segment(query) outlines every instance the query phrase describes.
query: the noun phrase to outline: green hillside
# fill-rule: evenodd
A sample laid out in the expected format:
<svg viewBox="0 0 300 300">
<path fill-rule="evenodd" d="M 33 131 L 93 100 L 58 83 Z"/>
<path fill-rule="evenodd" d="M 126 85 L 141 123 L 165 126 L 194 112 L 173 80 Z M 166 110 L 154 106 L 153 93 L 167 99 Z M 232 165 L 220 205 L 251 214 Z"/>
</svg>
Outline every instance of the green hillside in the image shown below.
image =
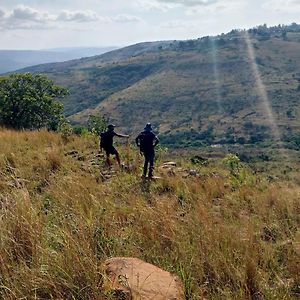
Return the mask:
<svg viewBox="0 0 300 300">
<path fill-rule="evenodd" d="M 281 26 L 269 28 L 262 26 L 246 31 L 234 31 L 215 37 L 206 37 L 195 40 L 146 43 L 135 45 L 95 57 L 62 63 L 43 65 L 27 69 L 25 71 L 46 73 L 58 83 L 70 88 L 70 95 L 65 101 L 65 112 L 73 122 L 84 123 L 90 114 L 107 115 L 124 130 L 135 133 L 148 121 L 152 122 L 161 135 L 163 142 L 172 146 L 198 146 L 208 144 L 267 144 L 271 142 L 281 140 L 290 147 L 298 148 L 300 144 L 300 124 L 298 120 L 300 111 L 300 25 L 294 24 L 289 26 Z"/>
</svg>

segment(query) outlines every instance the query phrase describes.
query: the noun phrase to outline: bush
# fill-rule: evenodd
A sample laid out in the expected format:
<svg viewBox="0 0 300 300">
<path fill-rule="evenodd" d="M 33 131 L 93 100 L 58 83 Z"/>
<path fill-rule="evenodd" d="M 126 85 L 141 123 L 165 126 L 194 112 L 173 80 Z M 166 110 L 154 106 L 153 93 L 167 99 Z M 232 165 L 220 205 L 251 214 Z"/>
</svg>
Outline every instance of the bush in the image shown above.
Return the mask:
<svg viewBox="0 0 300 300">
<path fill-rule="evenodd" d="M 107 127 L 108 123 L 108 119 L 102 116 L 100 116 L 90 115 L 88 120 L 87 125 L 88 131 L 94 134 L 99 135 L 100 135 L 100 133 L 105 131 Z"/>
<path fill-rule="evenodd" d="M 88 129 L 84 126 L 79 125 L 75 125 L 74 127 L 73 125 L 73 133 L 77 135 L 82 136 L 88 134 Z"/>
<path fill-rule="evenodd" d="M 13 74 L 6 77 L 0 77 L 0 120 L 3 126 L 19 129 L 38 129 L 44 127 L 53 130 L 57 129 L 62 117 L 63 105 L 62 103 L 56 101 L 57 98 L 62 98 L 68 94 L 67 90 L 61 87 L 54 85 L 53 81 L 42 75 L 35 75 L 29 73 L 25 74 Z"/>
</svg>

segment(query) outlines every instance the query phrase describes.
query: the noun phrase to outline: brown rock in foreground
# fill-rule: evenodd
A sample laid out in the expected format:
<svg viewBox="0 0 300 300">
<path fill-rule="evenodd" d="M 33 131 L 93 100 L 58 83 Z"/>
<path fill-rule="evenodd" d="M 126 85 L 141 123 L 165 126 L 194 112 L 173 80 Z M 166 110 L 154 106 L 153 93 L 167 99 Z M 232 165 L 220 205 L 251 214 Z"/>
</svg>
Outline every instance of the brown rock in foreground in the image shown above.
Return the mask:
<svg viewBox="0 0 300 300">
<path fill-rule="evenodd" d="M 166 271 L 163 270 L 155 266 L 136 258 L 131 258 L 117 257 L 106 260 L 105 263 L 106 273 L 108 277 L 108 285 L 111 290 L 118 291 L 122 291 L 127 295 L 128 299 L 139 300 L 184 300 L 184 294 L 181 282 L 179 278 Z"/>
</svg>

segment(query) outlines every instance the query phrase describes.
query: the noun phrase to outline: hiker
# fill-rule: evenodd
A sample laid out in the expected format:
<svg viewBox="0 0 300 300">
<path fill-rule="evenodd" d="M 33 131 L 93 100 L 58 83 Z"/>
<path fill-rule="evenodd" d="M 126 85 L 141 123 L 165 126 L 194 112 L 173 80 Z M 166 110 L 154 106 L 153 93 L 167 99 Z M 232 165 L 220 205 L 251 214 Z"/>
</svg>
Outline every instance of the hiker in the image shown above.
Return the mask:
<svg viewBox="0 0 300 300">
<path fill-rule="evenodd" d="M 151 123 L 147 123 L 144 129 L 137 137 L 135 141 L 137 146 L 140 147 L 140 151 L 142 155 L 143 155 L 145 160 L 144 163 L 143 173 L 142 177 L 146 177 L 148 168 L 148 164 L 149 166 L 149 170 L 148 177 L 151 178 L 153 177 L 154 163 L 155 152 L 154 150 L 155 146 L 159 143 L 159 140 L 155 134 L 153 133 Z"/>
<path fill-rule="evenodd" d="M 127 138 L 130 136 L 117 133 L 114 130 L 115 126 L 114 124 L 110 124 L 107 128 L 107 131 L 100 134 L 101 139 L 100 144 L 100 151 L 102 151 L 102 148 L 106 153 L 106 160 L 109 167 L 111 166 L 110 157 L 110 155 L 115 155 L 116 159 L 118 163 L 119 167 L 121 166 L 119 153 L 113 145 L 113 140 L 114 136 L 120 137 L 123 138 Z"/>
</svg>

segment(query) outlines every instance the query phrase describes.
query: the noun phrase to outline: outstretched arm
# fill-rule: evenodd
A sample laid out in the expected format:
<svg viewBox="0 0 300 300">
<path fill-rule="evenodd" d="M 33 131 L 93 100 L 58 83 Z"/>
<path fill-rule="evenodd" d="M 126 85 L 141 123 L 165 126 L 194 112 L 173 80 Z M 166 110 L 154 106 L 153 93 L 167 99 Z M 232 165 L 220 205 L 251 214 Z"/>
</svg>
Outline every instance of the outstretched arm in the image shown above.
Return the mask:
<svg viewBox="0 0 300 300">
<path fill-rule="evenodd" d="M 155 136 L 154 141 L 154 148 L 159 142 L 159 140 L 157 136 Z"/>
<path fill-rule="evenodd" d="M 117 133 L 115 133 L 115 136 L 123 138 L 128 138 L 129 136 L 130 135 L 125 135 Z"/>
</svg>

